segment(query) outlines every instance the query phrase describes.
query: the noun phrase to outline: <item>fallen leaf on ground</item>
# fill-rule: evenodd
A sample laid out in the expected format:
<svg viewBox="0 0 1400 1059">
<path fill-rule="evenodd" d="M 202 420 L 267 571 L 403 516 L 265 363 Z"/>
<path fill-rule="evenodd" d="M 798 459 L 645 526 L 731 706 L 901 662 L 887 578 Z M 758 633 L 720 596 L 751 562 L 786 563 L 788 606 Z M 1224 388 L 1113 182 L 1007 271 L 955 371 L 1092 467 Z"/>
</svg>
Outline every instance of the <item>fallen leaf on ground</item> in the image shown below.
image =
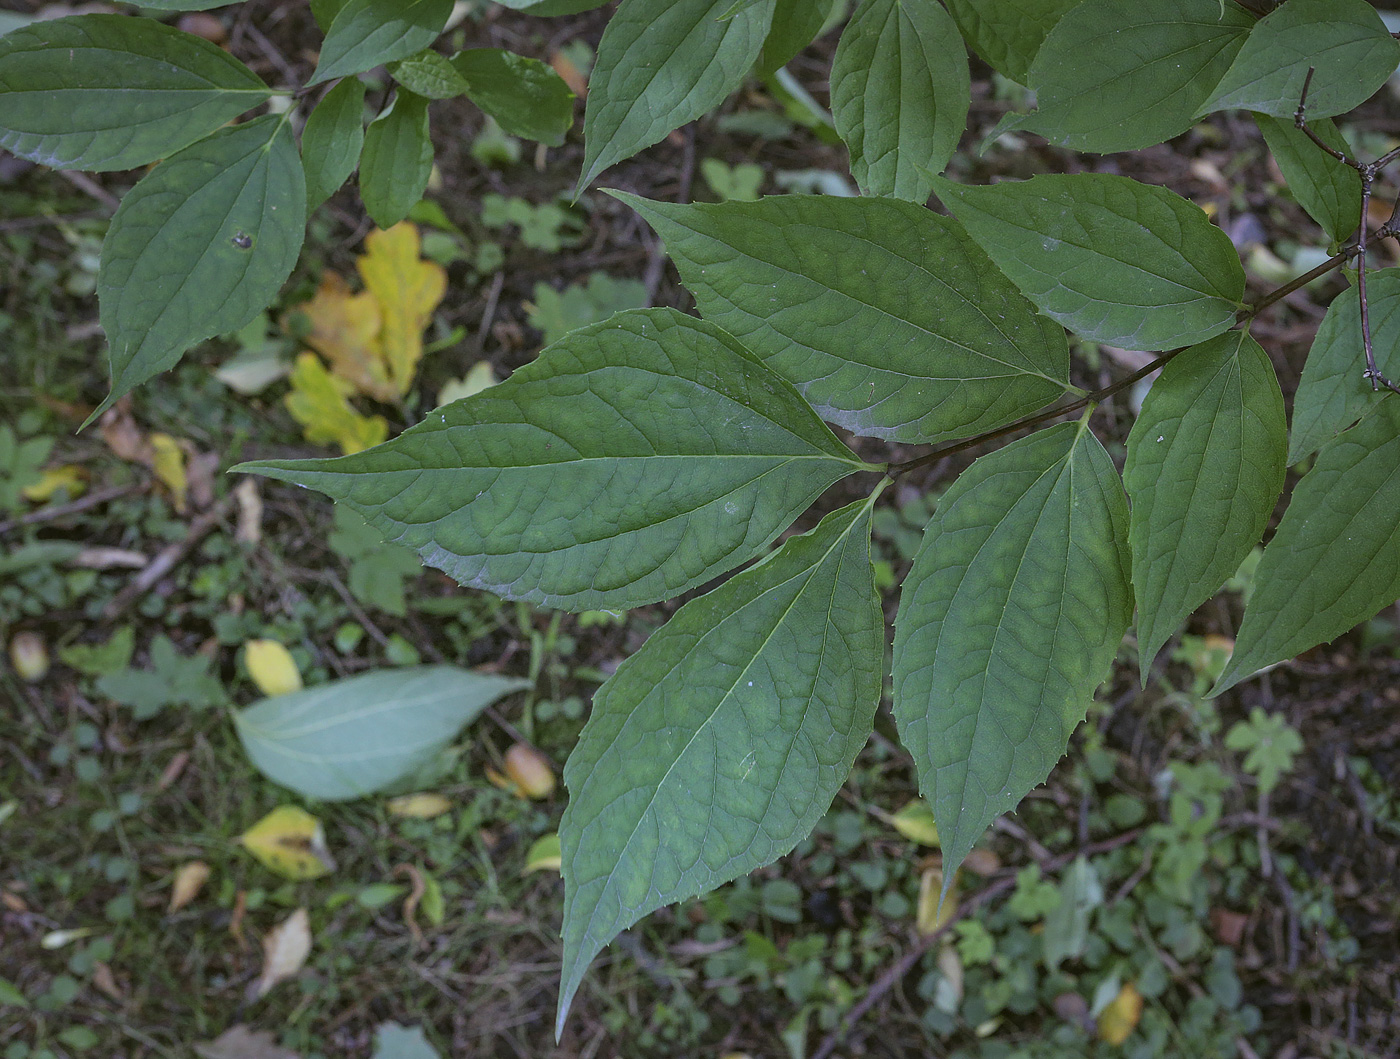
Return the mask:
<svg viewBox="0 0 1400 1059">
<path fill-rule="evenodd" d="M 376 1029 L 375 1049 L 371 1059 L 440 1059 L 439 1054 L 427 1040 L 420 1026 L 406 1027 L 393 1022 L 385 1022 Z"/>
<path fill-rule="evenodd" d="M 424 819 L 430 819 L 443 814 L 452 808 L 451 800 L 440 794 L 428 792 L 401 796 L 390 799 L 386 805 L 391 816 Z"/>
<path fill-rule="evenodd" d="M 172 506 L 178 514 L 185 514 L 187 507 L 188 483 L 185 466 L 185 453 L 178 441 L 169 435 L 162 433 L 151 433 L 149 440 L 153 453 L 151 467 L 157 478 L 166 488 L 170 495 Z"/>
<path fill-rule="evenodd" d="M 921 877 L 916 922 L 917 928 L 921 934 L 932 934 L 948 923 L 957 910 L 959 901 L 956 872 L 940 909 L 939 899 L 943 884 L 943 869 L 939 867 L 930 867 L 923 872 Z"/>
<path fill-rule="evenodd" d="M 25 499 L 37 503 L 44 503 L 54 498 L 55 494 L 62 491 L 68 499 L 73 499 L 81 495 L 86 489 L 86 470 L 76 465 L 61 465 L 43 471 L 39 480 L 24 487 L 21 492 Z"/>
<path fill-rule="evenodd" d="M 440 264 L 420 258 L 421 242 L 417 228 L 409 222 L 402 222 L 389 229 L 372 231 L 365 239 L 366 252 L 356 263 L 366 288 L 377 300 L 382 317 L 380 345 L 389 377 L 399 396 L 408 392 L 423 352 L 422 334 L 446 291 L 446 272 Z"/>
<path fill-rule="evenodd" d="M 208 879 L 210 874 L 210 867 L 202 861 L 192 861 L 182 865 L 175 873 L 167 912 L 173 913 L 190 904 Z"/>
<path fill-rule="evenodd" d="M 334 870 L 335 863 L 328 850 L 322 825 L 317 818 L 296 806 L 281 806 L 270 812 L 241 836 L 239 841 L 261 862 L 271 870 L 287 878 L 298 880 L 317 878 Z"/>
<path fill-rule="evenodd" d="M 309 320 L 311 329 L 303 341 L 323 356 L 333 372 L 361 392 L 380 401 L 393 402 L 399 395 L 389 378 L 379 339 L 382 323 L 379 303 L 372 291 L 352 293 L 343 277 L 331 270 L 324 274 L 314 297 L 298 308 Z"/>
<path fill-rule="evenodd" d="M 1121 1045 L 1131 1034 L 1137 1025 L 1143 1011 L 1143 998 L 1132 982 L 1123 985 L 1118 994 L 1108 1005 L 1098 1017 L 1098 1034 L 1100 1039 L 1112 1045 Z"/>
<path fill-rule="evenodd" d="M 268 639 L 253 639 L 245 643 L 245 663 L 251 678 L 263 695 L 270 697 L 286 694 L 302 689 L 303 684 L 297 665 L 286 647 L 279 642 Z"/>
<path fill-rule="evenodd" d="M 910 801 L 890 818 L 890 822 L 900 834 L 911 840 L 924 845 L 935 846 L 939 845 L 938 831 L 932 810 L 925 800 L 916 798 Z"/>
<path fill-rule="evenodd" d="M 540 870 L 560 871 L 562 866 L 562 856 L 559 834 L 551 833 L 540 837 L 530 847 L 526 854 L 525 874 Z"/>
<path fill-rule="evenodd" d="M 300 1059 L 299 1053 L 278 1046 L 271 1032 L 262 1030 L 254 1031 L 239 1023 L 211 1041 L 198 1042 L 193 1045 L 195 1053 L 202 1059 Z"/>
<path fill-rule="evenodd" d="M 490 363 L 484 360 L 474 364 L 460 380 L 452 380 L 443 385 L 437 396 L 437 406 L 440 407 L 474 395 L 499 382 Z"/>
<path fill-rule="evenodd" d="M 304 908 L 298 908 L 286 919 L 271 930 L 263 939 L 264 959 L 262 971 L 251 991 L 254 999 L 264 996 L 278 983 L 298 973 L 304 965 L 309 954 L 312 942 L 308 911 Z"/>
<path fill-rule="evenodd" d="M 505 774 L 518 794 L 536 800 L 547 798 L 556 788 L 556 778 L 548 759 L 538 750 L 524 743 L 516 743 L 509 748 L 504 757 Z"/>
<path fill-rule="evenodd" d="M 303 427 L 303 432 L 308 441 L 319 444 L 339 444 L 344 455 L 350 455 L 383 442 L 388 436 L 388 422 L 380 416 L 363 416 L 349 404 L 347 397 L 352 388 L 351 384 L 330 374 L 315 354 L 307 352 L 299 355 L 291 375 L 291 390 L 283 400 L 288 411 Z"/>
</svg>

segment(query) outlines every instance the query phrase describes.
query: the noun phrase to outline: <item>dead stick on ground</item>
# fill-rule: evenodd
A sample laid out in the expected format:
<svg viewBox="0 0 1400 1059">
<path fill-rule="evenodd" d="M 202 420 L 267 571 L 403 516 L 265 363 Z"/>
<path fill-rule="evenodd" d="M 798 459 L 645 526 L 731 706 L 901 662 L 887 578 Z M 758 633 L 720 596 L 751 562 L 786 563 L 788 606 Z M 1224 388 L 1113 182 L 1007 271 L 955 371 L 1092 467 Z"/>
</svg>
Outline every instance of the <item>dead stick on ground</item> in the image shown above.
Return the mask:
<svg viewBox="0 0 1400 1059">
<path fill-rule="evenodd" d="M 205 536 L 228 515 L 235 501 L 231 493 L 190 523 L 188 534 L 184 538 L 167 546 L 110 602 L 103 612 L 104 620 L 114 620 L 119 617 L 138 599 L 152 588 L 163 577 L 187 557 Z"/>
<path fill-rule="evenodd" d="M 112 500 L 143 491 L 146 487 L 142 485 L 125 485 L 95 491 L 80 498 L 64 504 L 48 506 L 0 523 L 0 537 L 20 527 L 56 520 L 90 509 Z"/>
</svg>

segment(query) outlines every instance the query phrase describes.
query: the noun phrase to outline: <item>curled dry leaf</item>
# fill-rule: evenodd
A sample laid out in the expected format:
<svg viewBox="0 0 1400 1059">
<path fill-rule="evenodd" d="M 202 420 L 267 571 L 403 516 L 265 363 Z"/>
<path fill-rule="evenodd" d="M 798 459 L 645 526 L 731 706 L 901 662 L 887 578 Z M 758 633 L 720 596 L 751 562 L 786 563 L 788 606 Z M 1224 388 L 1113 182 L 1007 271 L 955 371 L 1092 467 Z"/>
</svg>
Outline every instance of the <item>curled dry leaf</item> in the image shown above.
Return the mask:
<svg viewBox="0 0 1400 1059">
<path fill-rule="evenodd" d="M 264 960 L 261 974 L 251 989 L 252 998 L 256 999 L 265 995 L 278 983 L 298 973 L 304 965 L 309 954 L 312 942 L 308 911 L 304 908 L 299 908 L 265 935 L 263 940 Z"/>
<path fill-rule="evenodd" d="M 168 913 L 174 913 L 192 902 L 210 876 L 210 867 L 202 861 L 192 861 L 184 864 L 175 872 L 168 908 Z"/>
</svg>

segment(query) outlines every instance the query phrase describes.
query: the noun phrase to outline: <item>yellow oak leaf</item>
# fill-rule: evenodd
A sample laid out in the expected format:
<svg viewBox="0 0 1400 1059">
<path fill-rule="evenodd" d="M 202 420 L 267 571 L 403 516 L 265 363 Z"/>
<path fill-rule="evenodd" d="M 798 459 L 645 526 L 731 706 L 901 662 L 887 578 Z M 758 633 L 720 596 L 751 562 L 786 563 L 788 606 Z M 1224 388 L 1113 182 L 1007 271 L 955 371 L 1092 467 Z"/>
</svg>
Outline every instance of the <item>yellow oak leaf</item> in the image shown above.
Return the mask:
<svg viewBox="0 0 1400 1059">
<path fill-rule="evenodd" d="M 385 441 L 388 434 L 388 422 L 379 416 L 363 416 L 350 406 L 347 399 L 351 384 L 330 374 L 316 354 L 307 352 L 299 355 L 291 375 L 291 390 L 284 399 L 288 411 L 303 427 L 303 432 L 308 441 L 319 444 L 338 443 L 346 456 Z"/>
<path fill-rule="evenodd" d="M 373 292 L 352 293 L 344 279 L 336 272 L 326 271 L 314 297 L 298 308 L 308 319 L 311 328 L 304 341 L 324 357 L 332 372 L 350 383 L 363 394 L 384 402 L 395 402 L 401 394 L 390 380 L 379 338 L 382 322 L 380 303 Z"/>
<path fill-rule="evenodd" d="M 269 813 L 240 837 L 241 844 L 261 862 L 276 873 L 290 879 L 302 880 L 320 877 L 335 869 L 335 863 L 328 850 L 321 822 L 314 816 L 295 806 L 280 806 Z"/>
<path fill-rule="evenodd" d="M 382 319 L 380 345 L 389 377 L 398 396 L 405 394 L 411 385 L 423 350 L 422 334 L 446 291 L 447 273 L 439 264 L 420 258 L 421 242 L 417 227 L 408 222 L 400 222 L 389 229 L 372 231 L 365 239 L 365 254 L 357 260 L 357 266 L 366 289 L 378 302 Z"/>
</svg>

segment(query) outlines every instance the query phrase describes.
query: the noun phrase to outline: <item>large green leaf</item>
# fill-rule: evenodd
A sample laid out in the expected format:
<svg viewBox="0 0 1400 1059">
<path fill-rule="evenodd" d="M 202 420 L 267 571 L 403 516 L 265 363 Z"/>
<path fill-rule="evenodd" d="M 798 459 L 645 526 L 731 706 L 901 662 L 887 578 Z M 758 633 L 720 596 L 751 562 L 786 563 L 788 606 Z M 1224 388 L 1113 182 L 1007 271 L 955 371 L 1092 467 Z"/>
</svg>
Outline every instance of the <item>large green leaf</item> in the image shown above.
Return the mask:
<svg viewBox="0 0 1400 1059">
<path fill-rule="evenodd" d="M 1029 129 L 1066 148 L 1104 153 L 1137 149 L 1160 143 L 1191 128 L 1197 113 L 1244 43 L 1254 20 L 1244 9 L 1215 0 L 1161 0 L 1145 5 L 1139 0 L 1086 0 L 1065 14 L 1048 34 L 1028 74 L 1029 86 L 1036 92 L 1037 110 L 1008 127 Z"/>
<path fill-rule="evenodd" d="M 535 16 L 554 16 L 578 13 L 602 6 L 608 0 L 496 0 L 503 6 Z"/>
<path fill-rule="evenodd" d="M 1246 608 L 1233 655 L 1211 693 L 1215 696 L 1261 670 L 1344 633 L 1400 597 L 1400 402 L 1383 399 L 1365 419 L 1320 449 L 1314 468 L 1301 479 L 1274 536 L 1265 549 L 1255 575 L 1255 590 Z"/>
<path fill-rule="evenodd" d="M 791 61 L 817 37 L 832 13 L 837 0 L 776 0 L 771 26 L 763 46 L 758 68 L 763 75 L 771 74 Z"/>
<path fill-rule="evenodd" d="M 359 165 L 359 181 L 362 200 L 372 220 L 381 228 L 388 228 L 402 220 L 422 197 L 431 175 L 433 160 L 433 149 L 430 137 L 428 100 L 401 87 L 390 106 L 371 122 L 364 135 L 364 144 Z"/>
<path fill-rule="evenodd" d="M 632 607 L 677 595 L 761 553 L 826 487 L 856 470 L 871 470 L 840 443 L 788 385 L 718 328 L 670 310 L 636 310 L 572 332 L 501 384 L 436 411 L 394 440 L 356 455 L 336 459 L 256 462 L 239 468 L 317 489 L 357 510 L 386 538 L 415 548 L 424 560 L 471 587 L 570 610 Z"/>
<path fill-rule="evenodd" d="M 915 759 L 922 792 L 933 806 L 944 855 L 944 878 L 948 880 L 987 826 L 1048 775 L 1109 669 L 1132 614 L 1125 498 L 1112 461 L 1085 424 L 1059 424 L 974 461 L 940 500 L 902 589 L 894 646 L 894 710 L 903 742 Z"/>
<path fill-rule="evenodd" d="M 1124 482 L 1132 504 L 1130 526 L 1133 584 L 1137 601 L 1139 654 L 1143 686 L 1155 656 L 1180 623 L 1231 576 L 1263 534 L 1284 484 L 1287 427 L 1281 390 L 1268 356 L 1246 332 L 1230 332 L 1177 355 L 1152 386 L 1129 436 Z"/>
<path fill-rule="evenodd" d="M 1332 302 L 1311 346 L 1294 400 L 1288 464 L 1297 463 L 1358 420 L 1382 396 L 1365 377 L 1366 368 L 1359 301 L 1354 288 L 1337 296 Z M 1392 380 L 1400 376 L 1400 269 L 1392 268 L 1367 272 L 1368 315 L 1377 369 Z"/>
<path fill-rule="evenodd" d="M 112 389 L 103 408 L 145 380 L 173 366 L 185 350 L 200 340 L 241 329 L 271 302 L 296 263 L 305 233 L 306 178 L 285 116 L 268 116 L 221 130 L 167 159 L 138 183 L 122 200 L 104 241 L 97 287 L 101 322 L 109 343 Z"/>
<path fill-rule="evenodd" d="M 451 66 L 468 84 L 467 94 L 476 105 L 497 121 L 505 132 L 553 146 L 560 145 L 573 122 L 574 94 L 563 80 L 548 64 L 500 49 L 483 48 L 464 51 L 452 56 Z"/>
<path fill-rule="evenodd" d="M 454 6 L 453 0 L 348 0 L 335 15 L 327 30 L 317 66 L 307 85 L 312 86 L 334 78 L 360 73 L 387 62 L 408 57 L 428 46 L 442 33 Z"/>
<path fill-rule="evenodd" d="M 267 86 L 243 64 L 212 43 L 149 19 L 97 14 L 40 22 L 0 36 L 0 147 L 30 160 L 57 169 L 118 170 L 143 166 L 185 148 L 272 95 Z"/>
<path fill-rule="evenodd" d="M 341 187 L 357 166 L 364 143 L 364 109 L 365 87 L 357 78 L 347 77 L 338 82 L 319 102 L 308 117 L 302 136 L 302 157 L 306 175 L 308 210 L 316 209 Z"/>
<path fill-rule="evenodd" d="M 1198 108 L 1198 116 L 1222 109 L 1247 109 L 1290 120 L 1298 107 L 1309 69 L 1314 70 L 1307 97 L 1307 116 L 1321 118 L 1344 113 L 1364 102 L 1382 86 L 1400 62 L 1400 43 L 1391 37 L 1375 8 L 1364 0 L 1290 0 L 1260 20 L 1210 97 Z"/>
<path fill-rule="evenodd" d="M 755 202 L 689 206 L 654 202 L 619 194 L 656 228 L 702 312 L 758 353 L 772 368 L 793 382 L 827 419 L 859 434 L 906 442 L 926 442 L 970 436 L 1038 409 L 1068 388 L 1068 349 L 1062 329 L 1039 315 L 956 224 L 921 207 L 894 199 L 779 196 Z"/>
<path fill-rule="evenodd" d="M 1221 333 L 1233 323 L 1244 291 L 1245 276 L 1232 243 L 1194 204 L 1166 189 L 1115 175 L 1087 174 L 1040 176 L 1024 181 L 971 188 L 940 179 L 934 190 L 993 260 L 1041 310 L 1084 338 L 1140 350 L 1157 350 L 1192 344 Z"/>
<path fill-rule="evenodd" d="M 758 57 L 769 30 L 776 0 L 757 0 L 737 5 L 734 0 L 622 0 L 601 38 L 585 113 L 585 157 L 577 189 L 581 191 L 604 169 L 663 138 L 669 132 L 711 110 L 740 85 Z"/>
<path fill-rule="evenodd" d="M 1361 201 L 1361 184 L 1358 172 L 1322 150 L 1289 120 L 1283 120 L 1256 113 L 1255 119 L 1276 162 L 1296 200 L 1322 227 L 1335 244 L 1342 242 L 1356 229 L 1360 221 Z M 1333 122 L 1327 119 L 1309 120 L 1309 128 L 1332 148 L 1353 158 L 1352 150 Z"/>
<path fill-rule="evenodd" d="M 956 147 L 965 125 L 969 101 L 969 74 L 966 51 L 955 24 L 937 0 L 865 0 L 842 33 L 831 71 L 832 116 L 837 131 L 850 150 L 852 174 L 863 192 L 925 202 L 932 187 L 928 174 L 942 172 Z"/>
<path fill-rule="evenodd" d="M 870 559 L 871 498 L 834 512 L 816 527 L 713 592 L 687 604 L 598 690 L 587 725 L 564 770 L 571 797 L 560 828 L 566 889 L 560 1027 L 589 962 L 612 938 L 653 909 L 712 889 L 789 852 L 825 813 L 871 731 L 882 682 L 886 632 Z"/>
<path fill-rule="evenodd" d="M 970 46 L 991 66 L 1004 75 L 1023 84 L 1027 82 L 1029 69 L 1047 35 L 1063 15 L 1082 0 L 948 0 L 947 7 Z"/>
<path fill-rule="evenodd" d="M 308 797 L 343 801 L 379 791 L 411 776 L 457 736 L 461 729 L 500 697 L 529 686 L 528 681 L 478 673 L 448 665 L 379 670 L 263 700 L 233 714 L 236 730 L 253 765 L 269 779 Z"/>
</svg>

